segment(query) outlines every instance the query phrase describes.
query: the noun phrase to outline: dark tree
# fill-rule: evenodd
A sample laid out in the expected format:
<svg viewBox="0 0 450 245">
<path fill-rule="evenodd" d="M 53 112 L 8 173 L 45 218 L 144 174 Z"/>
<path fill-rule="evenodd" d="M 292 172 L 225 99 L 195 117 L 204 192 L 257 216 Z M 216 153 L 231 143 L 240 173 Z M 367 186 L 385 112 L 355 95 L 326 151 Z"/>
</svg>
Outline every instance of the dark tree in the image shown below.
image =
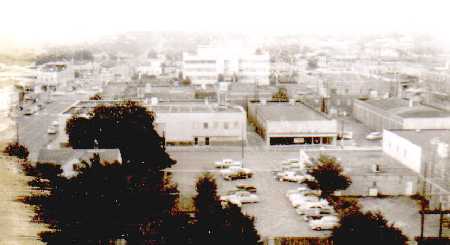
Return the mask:
<svg viewBox="0 0 450 245">
<path fill-rule="evenodd" d="M 287 90 L 284 88 L 279 88 L 277 92 L 273 94 L 272 99 L 272 100 L 280 102 L 288 102 L 289 100 L 288 93 L 287 95 Z"/>
<path fill-rule="evenodd" d="M 401 230 L 397 228 L 392 224 L 388 224 L 387 220 L 379 212 L 375 213 L 369 212 L 365 213 L 359 212 L 351 212 L 341 218 L 339 226 L 333 230 L 331 237 L 335 245 L 359 244 L 380 245 L 378 244 L 400 245 L 404 245 L 408 240 Z"/>
<path fill-rule="evenodd" d="M 133 244 L 176 244 L 180 242 L 179 237 L 169 239 L 174 234 L 183 234 L 182 226 L 170 229 L 167 227 L 176 224 L 181 224 L 186 220 L 180 215 L 173 215 L 177 200 L 177 187 L 171 183 L 170 178 L 163 178 L 164 173 L 143 176 L 131 175 L 129 169 L 118 163 L 101 162 L 97 154 L 88 162 L 82 162 L 77 175 L 71 178 L 60 177 L 61 170 L 57 167 L 46 164 L 38 164 L 35 168 L 28 166 L 26 173 L 36 176 L 30 184 L 44 189 L 41 183 L 45 183 L 47 194 L 39 194 L 24 198 L 24 202 L 36 207 L 36 221 L 46 222 L 53 231 L 41 233 L 42 240 L 50 244 L 74 244 L 99 244 L 120 239 L 124 239 Z"/>
<path fill-rule="evenodd" d="M 102 100 L 103 99 L 101 95 L 97 93 L 97 94 L 94 95 L 89 98 L 91 100 Z"/>
<path fill-rule="evenodd" d="M 315 189 L 320 189 L 323 197 L 327 197 L 331 195 L 335 191 L 340 190 L 344 190 L 349 187 L 351 183 L 351 179 L 347 176 L 343 174 L 343 169 L 334 157 L 323 155 L 321 155 L 318 161 L 309 172 L 316 180 L 311 182 L 305 182 L 309 187 Z"/>
<path fill-rule="evenodd" d="M 7 145 L 3 151 L 3 153 L 4 153 L 10 156 L 15 156 L 21 159 L 27 160 L 29 153 L 28 149 L 24 146 L 19 144 L 20 143 L 14 142 L 16 143 L 11 143 Z"/>
<path fill-rule="evenodd" d="M 219 196 L 217 194 L 217 185 L 215 179 L 212 175 L 207 173 L 201 176 L 197 181 L 196 186 L 197 194 L 194 198 L 195 214 L 194 233 L 193 238 L 195 244 L 259 244 L 260 237 L 254 225 L 254 218 L 250 216 L 243 214 L 241 208 L 232 204 L 221 204 Z"/>
<path fill-rule="evenodd" d="M 74 115 L 67 123 L 66 132 L 69 137 L 69 144 L 74 148 L 94 148 L 94 147 L 107 149 L 116 148 L 120 149 L 121 155 L 124 163 L 127 164 L 135 163 L 133 167 L 145 168 L 149 171 L 157 171 L 171 166 L 175 163 L 164 150 L 163 144 L 163 140 L 154 129 L 153 125 L 154 117 L 152 112 L 147 111 L 147 109 L 135 102 L 130 101 L 112 105 L 100 105 L 95 108 L 86 119 Z"/>
</svg>

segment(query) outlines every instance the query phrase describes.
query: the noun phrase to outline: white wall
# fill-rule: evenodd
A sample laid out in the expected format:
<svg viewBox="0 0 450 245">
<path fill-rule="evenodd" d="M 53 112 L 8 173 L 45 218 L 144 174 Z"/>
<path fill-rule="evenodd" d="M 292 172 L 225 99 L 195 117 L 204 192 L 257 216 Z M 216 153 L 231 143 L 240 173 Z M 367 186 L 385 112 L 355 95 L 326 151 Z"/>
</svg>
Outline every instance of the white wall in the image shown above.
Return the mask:
<svg viewBox="0 0 450 245">
<path fill-rule="evenodd" d="M 315 134 L 319 134 L 323 133 L 328 134 L 332 133 L 335 134 L 337 133 L 337 124 L 336 120 L 311 120 L 307 121 L 267 121 L 266 130 L 268 135 L 276 134 L 280 135 L 281 134 L 289 135 L 290 134 L 308 134 L 310 133 Z"/>
<path fill-rule="evenodd" d="M 386 130 L 383 130 L 383 152 L 388 155 L 395 159 L 407 167 L 420 174 L 422 173 L 422 149 L 408 140 L 400 136 L 394 132 Z"/>
<path fill-rule="evenodd" d="M 222 113 L 218 112 L 200 113 L 156 113 L 155 124 L 164 125 L 164 129 L 160 128 L 165 132 L 166 141 L 170 142 L 185 141 L 193 141 L 195 137 L 210 137 L 234 140 L 241 140 L 242 135 L 246 141 L 246 117 L 245 112 L 241 111 L 242 112 L 226 112 Z M 224 128 L 227 123 L 228 129 Z M 207 123 L 207 128 L 205 128 L 205 123 Z"/>
<path fill-rule="evenodd" d="M 436 118 L 407 118 L 403 120 L 403 129 L 450 129 L 450 117 L 440 117 Z"/>
</svg>

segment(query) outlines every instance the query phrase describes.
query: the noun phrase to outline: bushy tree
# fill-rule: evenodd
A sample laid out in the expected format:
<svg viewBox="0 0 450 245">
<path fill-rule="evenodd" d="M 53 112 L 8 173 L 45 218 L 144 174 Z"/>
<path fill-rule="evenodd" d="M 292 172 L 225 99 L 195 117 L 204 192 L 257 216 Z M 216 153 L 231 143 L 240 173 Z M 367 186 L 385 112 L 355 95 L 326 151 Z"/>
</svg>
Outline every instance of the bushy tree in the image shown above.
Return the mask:
<svg viewBox="0 0 450 245">
<path fill-rule="evenodd" d="M 343 169 L 334 157 L 329 156 L 325 155 L 321 155 L 317 163 L 316 163 L 308 173 L 314 177 L 315 181 L 310 181 L 305 183 L 311 188 L 314 189 L 320 189 L 323 197 L 327 197 L 331 195 L 335 191 L 340 190 L 344 190 L 349 187 L 351 183 L 351 179 L 347 176 L 343 174 Z"/>
<path fill-rule="evenodd" d="M 279 89 L 274 95 L 273 93 L 272 100 L 281 102 L 285 102 L 289 101 L 289 99 L 286 89 L 280 88 Z"/>
<path fill-rule="evenodd" d="M 67 121 L 66 132 L 69 137 L 69 144 L 74 148 L 83 148 L 87 149 L 92 148 L 119 148 L 124 163 L 127 164 L 135 163 L 134 167 L 139 166 L 140 169 L 145 168 L 149 171 L 157 171 L 171 166 L 175 163 L 164 150 L 163 140 L 158 134 L 153 127 L 154 117 L 152 112 L 147 111 L 147 109 L 136 102 L 129 101 L 111 105 L 100 105 L 94 108 L 87 118 L 82 117 L 75 115 Z"/>
<path fill-rule="evenodd" d="M 351 212 L 341 218 L 339 226 L 333 230 L 331 237 L 335 245 L 362 244 L 377 245 L 381 244 L 398 245 L 405 245 L 408 240 L 406 236 L 402 233 L 400 229 L 396 228 L 393 224 L 389 224 L 382 214 L 378 212 L 374 213 L 370 212 L 363 213 L 358 211 L 359 212 Z"/>
<path fill-rule="evenodd" d="M 16 143 L 11 143 L 7 145 L 3 151 L 6 154 L 10 156 L 14 156 L 19 158 L 22 159 L 27 160 L 29 153 L 28 149 L 24 146 L 19 144 L 20 143 L 14 142 Z"/>
<path fill-rule="evenodd" d="M 102 100 L 102 96 L 101 95 L 97 93 L 97 94 L 94 95 L 89 98 L 91 100 Z"/>
<path fill-rule="evenodd" d="M 222 205 L 219 197 L 217 194 L 217 185 L 215 179 L 212 175 L 207 173 L 201 176 L 197 181 L 196 186 L 197 194 L 194 198 L 195 214 L 194 231 L 193 238 L 194 244 L 259 244 L 260 237 L 254 225 L 254 218 L 250 216 L 243 214 L 241 208 L 233 204 L 226 204 Z"/>
<path fill-rule="evenodd" d="M 183 221 L 179 215 L 172 215 L 176 205 L 177 195 L 177 188 L 170 180 L 161 176 L 150 175 L 142 176 L 132 175 L 126 167 L 118 163 L 111 163 L 101 162 L 97 154 L 88 162 L 82 162 L 77 175 L 71 178 L 60 177 L 61 171 L 59 167 L 48 164 L 39 164 L 34 167 L 28 166 L 26 172 L 35 177 L 31 185 L 45 189 L 46 193 L 26 197 L 23 201 L 36 207 L 36 213 L 35 220 L 48 224 L 52 231 L 41 234 L 42 240 L 50 244 L 98 244 L 122 238 L 133 244 L 178 244 L 167 242 L 172 235 L 172 231 L 178 234 L 181 232 L 176 229 L 170 229 L 166 227 Z M 46 188 L 42 188 L 44 183 Z"/>
</svg>

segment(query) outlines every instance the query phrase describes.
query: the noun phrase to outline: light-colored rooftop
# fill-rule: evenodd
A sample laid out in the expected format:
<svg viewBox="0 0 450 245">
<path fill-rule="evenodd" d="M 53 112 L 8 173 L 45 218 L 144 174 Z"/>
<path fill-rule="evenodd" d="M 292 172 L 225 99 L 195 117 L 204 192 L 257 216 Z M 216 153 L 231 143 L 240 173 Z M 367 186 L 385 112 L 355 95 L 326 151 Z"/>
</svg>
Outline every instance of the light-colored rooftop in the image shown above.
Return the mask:
<svg viewBox="0 0 450 245">
<path fill-rule="evenodd" d="M 442 110 L 429 106 L 421 104 L 416 104 L 411 107 L 409 105 L 409 101 L 405 99 L 393 98 L 387 99 L 373 100 L 369 100 L 363 101 L 366 103 L 375 107 L 402 118 L 416 118 L 439 117 L 450 117 L 450 113 L 446 111 Z"/>
<path fill-rule="evenodd" d="M 300 103 L 295 103 L 297 104 L 292 105 L 288 103 L 272 103 L 268 102 L 267 104 L 263 105 L 257 104 L 257 114 L 261 116 L 263 120 L 274 121 L 307 121 L 326 120 L 330 120 L 320 113 L 315 111 L 312 109 Z"/>
</svg>

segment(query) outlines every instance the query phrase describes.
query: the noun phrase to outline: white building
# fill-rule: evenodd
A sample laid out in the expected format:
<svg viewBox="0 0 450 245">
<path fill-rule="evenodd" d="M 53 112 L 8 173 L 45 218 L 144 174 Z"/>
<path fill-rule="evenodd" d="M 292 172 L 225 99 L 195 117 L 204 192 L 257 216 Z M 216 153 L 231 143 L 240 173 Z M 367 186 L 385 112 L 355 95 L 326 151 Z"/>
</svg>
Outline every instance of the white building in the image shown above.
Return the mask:
<svg viewBox="0 0 450 245">
<path fill-rule="evenodd" d="M 206 145 L 216 142 L 239 142 L 247 139 L 247 118 L 245 110 L 240 106 L 220 106 L 216 104 L 212 104 L 191 102 L 160 102 L 155 98 L 145 103 L 149 110 L 155 112 L 155 118 L 154 125 L 160 136 L 165 137 L 166 143 L 171 144 L 181 144 Z M 59 131 L 57 144 L 62 144 L 68 142 L 68 137 L 65 133 L 66 121 L 75 114 L 82 116 L 87 116 L 89 112 L 99 104 L 111 105 L 121 101 L 114 101 L 98 100 L 96 101 L 79 101 L 72 105 L 59 115 Z"/>
<path fill-rule="evenodd" d="M 148 59 L 142 64 L 137 67 L 136 70 L 137 73 L 143 75 L 149 75 L 160 76 L 162 73 L 162 61 L 158 59 Z"/>
<path fill-rule="evenodd" d="M 266 53 L 258 53 L 250 52 L 247 50 L 231 48 L 222 48 L 207 46 L 202 46 L 197 49 L 197 54 L 183 53 L 183 62 L 182 66 L 183 72 L 183 76 L 190 79 L 193 84 L 208 84 L 215 83 L 220 80 L 231 81 L 237 81 L 245 83 L 255 83 L 259 85 L 269 85 L 270 67 L 270 56 Z"/>
<path fill-rule="evenodd" d="M 51 90 L 55 91 L 55 90 L 69 86 L 75 79 L 75 75 L 73 70 L 68 64 L 61 62 L 56 62 L 52 63 L 47 63 L 42 66 L 39 70 L 37 74 L 37 78 L 35 86 L 35 90 L 38 92 L 43 90 L 44 91 Z"/>
<path fill-rule="evenodd" d="M 383 152 L 396 160 L 416 173 L 421 176 L 421 180 L 419 184 L 419 192 L 432 202 L 430 204 L 436 208 L 438 203 L 443 204 L 443 209 L 450 209 L 450 160 L 448 152 L 448 146 L 450 143 L 450 130 L 383 130 Z"/>
<path fill-rule="evenodd" d="M 267 145 L 288 145 L 292 144 L 307 145 L 335 145 L 337 136 L 337 120 L 329 118 L 325 115 L 316 111 L 301 103 L 293 101 L 288 103 L 278 102 L 268 102 L 263 101 L 259 102 L 250 102 L 248 106 L 249 118 L 256 126 L 256 130 L 264 139 Z"/>
</svg>

